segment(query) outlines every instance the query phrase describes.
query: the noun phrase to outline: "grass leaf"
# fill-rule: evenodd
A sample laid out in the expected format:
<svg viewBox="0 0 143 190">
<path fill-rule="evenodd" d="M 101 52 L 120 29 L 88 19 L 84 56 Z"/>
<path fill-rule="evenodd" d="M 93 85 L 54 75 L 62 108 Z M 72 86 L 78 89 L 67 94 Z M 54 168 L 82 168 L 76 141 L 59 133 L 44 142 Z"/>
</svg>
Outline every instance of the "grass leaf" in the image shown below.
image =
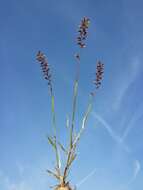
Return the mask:
<svg viewBox="0 0 143 190">
<path fill-rule="evenodd" d="M 46 170 L 48 174 L 54 177 L 59 180 L 60 178 L 61 177 L 57 174 L 50 170 Z"/>
<path fill-rule="evenodd" d="M 78 85 L 78 80 L 75 80 L 74 85 L 74 89 L 73 102 L 72 117 L 72 124 L 70 134 L 70 145 L 72 148 L 72 142 L 73 138 L 72 140 L 73 136 L 74 122 L 75 118 L 76 106 L 77 99 Z"/>
<path fill-rule="evenodd" d="M 56 149 L 56 146 L 55 141 L 53 141 L 52 137 L 48 136 L 47 139 L 48 137 L 48 141 L 50 145 L 52 145 L 53 148 Z"/>
<path fill-rule="evenodd" d="M 58 144 L 63 152 L 67 154 L 68 154 L 68 152 L 60 142 L 58 142 Z"/>
<path fill-rule="evenodd" d="M 84 115 L 82 122 L 82 126 L 74 141 L 73 144 L 73 146 L 77 146 L 76 145 L 80 139 L 80 138 L 82 134 L 85 129 L 87 120 L 90 113 L 92 109 L 92 97 L 91 95 L 89 102 L 87 109 L 87 110 Z"/>
<path fill-rule="evenodd" d="M 68 168 L 70 166 L 75 159 L 77 155 L 77 154 L 74 153 L 74 155 L 73 153 L 68 164 Z"/>
</svg>

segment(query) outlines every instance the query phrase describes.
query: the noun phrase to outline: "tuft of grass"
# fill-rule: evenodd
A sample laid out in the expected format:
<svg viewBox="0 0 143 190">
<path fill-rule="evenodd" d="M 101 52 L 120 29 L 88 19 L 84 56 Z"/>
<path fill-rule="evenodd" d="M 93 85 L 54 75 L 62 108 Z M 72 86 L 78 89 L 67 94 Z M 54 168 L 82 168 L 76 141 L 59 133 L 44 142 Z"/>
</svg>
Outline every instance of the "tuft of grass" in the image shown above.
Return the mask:
<svg viewBox="0 0 143 190">
<path fill-rule="evenodd" d="M 76 73 L 73 88 L 72 110 L 71 119 L 67 116 L 66 122 L 66 126 L 69 130 L 69 140 L 68 145 L 69 146 L 65 147 L 64 146 L 57 137 L 56 115 L 55 112 L 55 102 L 52 81 L 52 77 L 50 67 L 47 60 L 46 56 L 40 51 L 38 51 L 36 58 L 40 65 L 43 75 L 44 78 L 47 82 L 47 84 L 49 88 L 51 100 L 52 121 L 53 135 L 47 137 L 49 143 L 53 149 L 55 154 L 55 158 L 56 162 L 53 170 L 47 170 L 47 173 L 58 181 L 58 185 L 54 186 L 55 190 L 72 190 L 72 189 L 69 184 L 68 175 L 70 171 L 72 164 L 76 158 L 77 156 L 77 147 L 83 132 L 84 132 L 87 122 L 87 121 L 92 110 L 93 103 L 96 92 L 99 88 L 101 86 L 101 82 L 103 78 L 104 70 L 104 64 L 99 61 L 97 63 L 95 75 L 95 79 L 94 79 L 93 83 L 95 87 L 93 91 L 89 93 L 89 100 L 86 111 L 85 112 L 82 119 L 82 124 L 80 129 L 78 133 L 75 135 L 74 128 L 75 130 L 75 120 L 77 105 L 78 92 L 79 78 L 79 66 L 81 61 L 80 57 L 80 53 L 76 53 L 75 55 L 77 67 L 76 68 Z M 83 48 L 87 47 L 86 46 L 86 40 L 88 36 L 88 30 L 90 22 L 90 18 L 84 17 L 81 21 L 78 30 L 77 42 L 76 42 L 79 47 L 80 52 Z M 61 164 L 60 156 L 60 152 L 61 150 L 64 154 L 65 158 L 65 162 Z"/>
</svg>

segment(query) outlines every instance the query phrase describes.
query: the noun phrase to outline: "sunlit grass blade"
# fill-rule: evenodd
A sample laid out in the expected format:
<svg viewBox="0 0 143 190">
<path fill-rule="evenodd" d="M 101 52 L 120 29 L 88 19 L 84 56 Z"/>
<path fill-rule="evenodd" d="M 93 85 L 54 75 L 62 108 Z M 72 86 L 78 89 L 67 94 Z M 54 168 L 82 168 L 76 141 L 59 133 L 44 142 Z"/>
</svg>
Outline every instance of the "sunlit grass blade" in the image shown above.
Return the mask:
<svg viewBox="0 0 143 190">
<path fill-rule="evenodd" d="M 71 166 L 72 162 L 74 161 L 77 156 L 77 154 L 73 153 L 68 164 L 68 167 Z"/>
<path fill-rule="evenodd" d="M 59 170 L 60 173 L 61 163 L 58 147 L 57 144 L 57 135 L 56 126 L 55 111 L 55 103 L 54 96 L 55 95 L 51 94 L 51 100 L 52 112 L 52 116 L 53 126 L 55 141 L 55 147 L 56 157 L 57 167 Z"/>
<path fill-rule="evenodd" d="M 52 137 L 48 136 L 47 139 L 48 137 L 48 141 L 51 146 L 52 144 L 52 146 L 54 149 L 55 151 L 56 147 L 56 144 Z"/>
<path fill-rule="evenodd" d="M 58 144 L 61 149 L 64 153 L 68 154 L 68 150 L 67 152 L 66 148 L 64 148 L 64 147 L 59 141 Z"/>
<path fill-rule="evenodd" d="M 88 117 L 92 109 L 92 106 L 93 102 L 92 104 L 93 98 L 94 97 L 90 96 L 89 103 L 86 111 L 82 120 L 82 125 L 80 130 L 75 139 L 73 143 L 73 146 L 76 146 L 78 142 L 79 141 L 82 134 L 85 129 Z"/>
<path fill-rule="evenodd" d="M 54 172 L 50 170 L 46 170 L 48 174 L 54 177 L 59 180 L 60 178 L 60 176 Z"/>
<path fill-rule="evenodd" d="M 76 105 L 77 99 L 78 85 L 78 80 L 75 80 L 74 84 L 74 88 L 73 101 L 72 117 L 72 121 L 70 135 L 70 145 L 72 148 L 73 135 L 74 125 L 75 119 Z"/>
<path fill-rule="evenodd" d="M 56 136 L 56 125 L 55 112 L 55 104 L 54 95 L 51 96 L 52 112 L 52 115 L 53 127 L 55 138 Z"/>
</svg>

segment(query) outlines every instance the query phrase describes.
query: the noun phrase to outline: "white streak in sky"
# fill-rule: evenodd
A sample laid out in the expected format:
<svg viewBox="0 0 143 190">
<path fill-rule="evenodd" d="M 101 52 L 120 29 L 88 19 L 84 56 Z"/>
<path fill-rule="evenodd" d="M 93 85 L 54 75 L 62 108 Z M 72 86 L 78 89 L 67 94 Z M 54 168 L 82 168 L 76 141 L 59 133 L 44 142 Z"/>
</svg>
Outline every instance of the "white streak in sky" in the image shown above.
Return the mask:
<svg viewBox="0 0 143 190">
<path fill-rule="evenodd" d="M 124 188 L 121 189 L 126 189 L 136 180 L 137 176 L 139 173 L 141 169 L 141 166 L 139 160 L 135 160 L 134 164 L 134 168 L 133 175 L 129 181 L 124 187 Z"/>
<path fill-rule="evenodd" d="M 121 137 L 116 134 L 112 129 L 111 127 L 101 116 L 94 112 L 92 112 L 93 117 L 97 119 L 104 127 L 107 131 L 108 133 L 116 143 L 121 144 L 124 150 L 129 153 L 130 151 L 129 147 L 126 145 L 124 143 Z"/>
<path fill-rule="evenodd" d="M 134 57 L 131 62 L 130 65 L 129 71 L 128 74 L 127 73 L 124 77 L 122 76 L 124 78 L 119 79 L 120 81 L 121 86 L 120 87 L 118 86 L 117 98 L 115 102 L 113 107 L 116 109 L 120 108 L 122 101 L 125 96 L 126 95 L 129 88 L 135 80 L 137 76 L 138 76 L 140 72 L 140 68 L 141 62 L 138 57 Z"/>
<path fill-rule="evenodd" d="M 25 182 L 27 181 L 21 180 L 20 181 L 16 183 L 12 182 L 8 176 L 5 176 L 1 171 L 0 178 L 0 188 L 3 190 L 33 190 L 33 189 L 29 187 L 29 185 Z"/>
<path fill-rule="evenodd" d="M 122 145 L 122 146 L 127 153 L 130 153 L 131 152 L 129 148 L 130 147 L 126 147 L 128 146 L 124 144 L 124 138 L 122 138 L 115 134 L 115 133 L 112 129 L 110 125 L 100 116 L 94 112 L 92 112 L 93 117 L 97 119 L 104 127 L 115 142 Z M 136 178 L 141 169 L 141 166 L 139 160 L 135 160 L 134 165 L 134 167 L 133 176 L 129 182 L 126 186 L 126 187 L 135 181 Z"/>
<path fill-rule="evenodd" d="M 137 176 L 140 171 L 141 167 L 140 163 L 137 159 L 135 162 L 135 166 L 133 167 L 135 167 L 134 172 L 133 180 L 135 180 Z"/>
<path fill-rule="evenodd" d="M 92 171 L 86 176 L 78 183 L 77 183 L 76 187 L 78 188 L 84 183 L 92 176 L 95 174 L 96 170 L 95 168 L 93 171 Z"/>
<path fill-rule="evenodd" d="M 130 121 L 126 129 L 125 130 L 124 134 L 123 135 L 123 141 L 125 139 L 133 128 L 133 127 L 137 126 L 135 124 L 137 121 L 138 120 L 142 117 L 143 117 L 143 111 L 142 110 L 143 104 L 141 104 L 140 107 Z"/>
</svg>

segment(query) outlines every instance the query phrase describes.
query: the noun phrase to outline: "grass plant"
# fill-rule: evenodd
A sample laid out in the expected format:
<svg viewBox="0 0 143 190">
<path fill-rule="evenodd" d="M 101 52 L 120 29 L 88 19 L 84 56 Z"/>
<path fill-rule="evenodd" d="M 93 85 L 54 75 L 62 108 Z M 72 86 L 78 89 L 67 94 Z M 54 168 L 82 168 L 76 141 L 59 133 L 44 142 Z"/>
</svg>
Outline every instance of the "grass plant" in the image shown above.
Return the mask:
<svg viewBox="0 0 143 190">
<path fill-rule="evenodd" d="M 72 164 L 76 158 L 77 156 L 77 146 L 79 143 L 81 136 L 85 129 L 88 118 L 92 110 L 93 102 L 95 95 L 96 97 L 96 92 L 99 88 L 101 86 L 101 82 L 103 77 L 104 69 L 104 64 L 99 61 L 97 63 L 95 75 L 95 79 L 93 80 L 94 86 L 94 90 L 91 92 L 89 92 L 89 101 L 87 107 L 87 108 L 82 119 L 82 124 L 77 134 L 75 136 L 75 120 L 77 105 L 78 90 L 79 80 L 79 68 L 81 60 L 80 55 L 80 53 L 76 53 L 75 55 L 76 65 L 77 63 L 75 78 L 73 88 L 72 110 L 71 119 L 67 118 L 67 120 L 66 125 L 70 134 L 69 135 L 69 140 L 68 145 L 69 146 L 65 147 L 64 146 L 58 138 L 57 140 L 57 130 L 55 114 L 55 101 L 53 89 L 52 77 L 50 67 L 48 63 L 48 61 L 45 55 L 40 51 L 38 51 L 36 58 L 40 65 L 44 78 L 47 82 L 49 88 L 51 100 L 52 121 L 53 135 L 47 137 L 49 143 L 52 147 L 54 151 L 55 155 L 55 165 L 53 170 L 47 170 L 48 174 L 54 177 L 58 182 L 58 184 L 53 188 L 56 190 L 73 190 L 73 189 L 69 183 L 69 181 L 68 176 L 71 169 Z M 78 28 L 77 44 L 79 47 L 79 52 L 83 51 L 81 50 L 86 47 L 86 40 L 88 36 L 88 30 L 90 22 L 89 18 L 85 17 L 81 20 L 81 22 Z M 65 157 L 65 163 L 61 162 L 60 157 L 60 152 L 62 151 Z"/>
</svg>

